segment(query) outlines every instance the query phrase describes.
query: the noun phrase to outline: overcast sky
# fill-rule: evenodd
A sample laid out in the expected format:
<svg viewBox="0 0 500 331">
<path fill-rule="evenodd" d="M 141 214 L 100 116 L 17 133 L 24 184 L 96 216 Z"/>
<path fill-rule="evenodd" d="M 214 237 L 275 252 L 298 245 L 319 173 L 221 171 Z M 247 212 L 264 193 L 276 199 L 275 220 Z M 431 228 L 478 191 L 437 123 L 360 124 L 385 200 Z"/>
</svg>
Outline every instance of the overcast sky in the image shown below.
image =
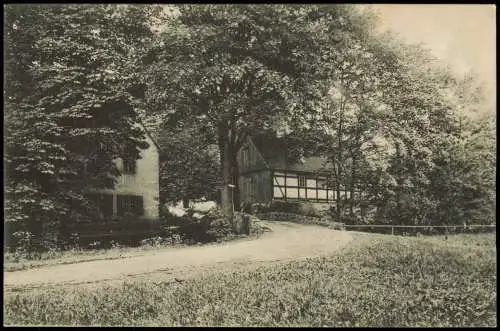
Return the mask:
<svg viewBox="0 0 500 331">
<path fill-rule="evenodd" d="M 377 9 L 381 17 L 380 26 L 380 31 L 392 30 L 410 42 L 418 43 L 423 42 L 431 49 L 435 56 L 450 64 L 457 74 L 463 74 L 471 70 L 475 71 L 487 86 L 490 99 L 489 103 L 495 110 L 496 94 L 496 7 L 492 5 L 440 5 L 436 4 L 426 5 L 413 5 L 399 4 L 387 5 L 371 5 Z"/>
</svg>

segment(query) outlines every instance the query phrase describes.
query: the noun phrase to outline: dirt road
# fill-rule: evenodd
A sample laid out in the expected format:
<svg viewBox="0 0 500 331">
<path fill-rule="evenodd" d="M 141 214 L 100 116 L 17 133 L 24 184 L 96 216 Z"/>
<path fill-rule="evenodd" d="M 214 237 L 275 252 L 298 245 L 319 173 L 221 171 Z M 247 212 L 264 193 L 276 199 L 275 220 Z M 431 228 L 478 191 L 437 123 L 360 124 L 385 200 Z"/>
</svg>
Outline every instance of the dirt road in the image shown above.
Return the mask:
<svg viewBox="0 0 500 331">
<path fill-rule="evenodd" d="M 262 264 L 319 256 L 331 253 L 345 246 L 352 239 L 349 233 L 311 225 L 302 225 L 285 222 L 265 222 L 273 231 L 264 233 L 260 238 L 251 240 L 240 240 L 217 245 L 181 248 L 167 248 L 151 252 L 141 256 L 110 260 L 102 260 L 60 265 L 47 266 L 34 269 L 10 272 L 4 272 L 4 289 L 15 287 L 35 287 L 55 285 L 65 285 L 115 281 L 147 277 L 147 279 L 162 279 L 185 278 L 198 274 L 212 271 L 229 270 L 257 266 Z"/>
</svg>

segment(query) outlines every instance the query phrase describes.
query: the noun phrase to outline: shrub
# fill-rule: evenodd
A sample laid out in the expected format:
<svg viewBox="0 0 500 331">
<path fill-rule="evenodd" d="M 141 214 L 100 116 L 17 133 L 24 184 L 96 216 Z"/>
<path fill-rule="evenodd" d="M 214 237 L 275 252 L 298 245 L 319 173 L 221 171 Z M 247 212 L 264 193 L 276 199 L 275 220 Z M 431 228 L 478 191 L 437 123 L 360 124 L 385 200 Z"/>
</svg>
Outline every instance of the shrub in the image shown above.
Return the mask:
<svg viewBox="0 0 500 331">
<path fill-rule="evenodd" d="M 161 236 L 156 236 L 148 238 L 146 238 L 140 241 L 140 246 L 151 247 L 156 247 L 166 245 L 176 245 L 181 244 L 184 242 L 183 238 L 180 233 L 175 233 L 171 231 L 167 231 L 169 232 L 163 232 Z"/>
<path fill-rule="evenodd" d="M 148 246 L 152 247 L 161 246 L 159 245 L 163 244 L 163 238 L 159 236 L 154 236 L 156 237 L 147 238 L 140 241 L 140 245 L 143 246 Z"/>
<path fill-rule="evenodd" d="M 276 200 L 271 202 L 270 206 L 263 205 L 256 213 L 276 212 L 280 212 L 296 214 L 305 216 L 316 217 L 321 217 L 328 213 L 328 209 L 322 210 L 314 203 L 306 201 L 286 201 Z"/>
<path fill-rule="evenodd" d="M 274 200 L 276 201 L 272 201 L 269 207 L 269 212 L 282 212 L 289 213 L 300 214 L 301 209 L 301 205 L 299 202 L 293 201 L 286 201 Z"/>
<path fill-rule="evenodd" d="M 87 245 L 91 249 L 95 249 L 102 248 L 102 242 L 98 240 L 97 241 L 93 241 Z"/>
<path fill-rule="evenodd" d="M 13 233 L 13 237 L 15 241 L 14 245 L 15 249 L 15 252 L 20 255 L 28 255 L 29 253 L 34 251 L 36 247 L 35 241 L 35 237 L 31 232 L 27 231 L 18 231 Z"/>
<path fill-rule="evenodd" d="M 271 229 L 259 223 L 258 221 L 260 221 L 257 217 L 251 216 L 250 230 L 250 234 L 254 236 L 259 236 L 265 232 L 267 232 L 271 231 Z"/>
<path fill-rule="evenodd" d="M 174 233 L 169 236 L 168 236 L 163 239 L 163 243 L 167 245 L 177 245 L 182 243 L 182 236 L 179 234 Z"/>
<path fill-rule="evenodd" d="M 199 242 L 204 243 L 208 242 L 219 241 L 225 238 L 231 238 L 234 234 L 233 224 L 231 220 L 226 217 L 219 208 L 213 208 L 202 214 L 189 209 L 186 214 L 180 217 L 172 216 L 168 219 L 168 224 L 176 227 L 169 230 L 182 236 L 184 243 L 189 244 L 193 244 Z"/>
<path fill-rule="evenodd" d="M 112 240 L 111 239 L 110 244 L 111 248 L 116 249 L 121 248 L 121 244 L 118 241 Z"/>
<path fill-rule="evenodd" d="M 260 213 L 269 212 L 270 210 L 270 204 L 266 203 L 255 203 L 253 204 L 252 205 L 252 209 L 250 213 L 251 214 L 256 214 Z"/>
<path fill-rule="evenodd" d="M 16 231 L 13 235 L 15 241 L 14 248 L 14 253 L 17 258 L 22 258 L 30 260 L 35 259 L 41 259 L 42 253 L 57 250 L 56 241 L 45 238 L 40 238 L 34 235 L 28 231 Z"/>
<path fill-rule="evenodd" d="M 216 208 L 209 209 L 209 211 L 201 221 L 207 222 L 207 234 L 212 241 L 215 240 L 219 241 L 227 237 L 231 238 L 234 234 L 233 223 L 229 218 L 224 215 L 220 209 Z"/>
<path fill-rule="evenodd" d="M 60 247 L 65 250 L 70 250 L 79 249 L 80 243 L 80 238 L 78 232 L 73 232 L 68 235 L 68 236 L 64 238 L 60 238 Z"/>
<path fill-rule="evenodd" d="M 324 214 L 316 208 L 313 203 L 309 202 L 302 202 L 300 203 L 299 204 L 299 214 L 306 216 L 316 217 L 320 217 Z"/>
</svg>

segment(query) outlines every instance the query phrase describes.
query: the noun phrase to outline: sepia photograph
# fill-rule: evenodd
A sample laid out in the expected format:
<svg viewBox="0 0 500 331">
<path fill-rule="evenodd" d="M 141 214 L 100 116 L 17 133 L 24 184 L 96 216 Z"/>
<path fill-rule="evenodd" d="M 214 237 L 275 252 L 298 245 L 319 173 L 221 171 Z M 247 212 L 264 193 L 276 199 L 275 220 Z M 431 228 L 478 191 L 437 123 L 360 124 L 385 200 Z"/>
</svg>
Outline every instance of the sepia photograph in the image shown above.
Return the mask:
<svg viewBox="0 0 500 331">
<path fill-rule="evenodd" d="M 496 182 L 496 5 L 490 4 L 142 4 L 13 3 L 4 5 L 4 223 L 3 326 L 182 327 L 422 327 L 497 327 Z"/>
</svg>

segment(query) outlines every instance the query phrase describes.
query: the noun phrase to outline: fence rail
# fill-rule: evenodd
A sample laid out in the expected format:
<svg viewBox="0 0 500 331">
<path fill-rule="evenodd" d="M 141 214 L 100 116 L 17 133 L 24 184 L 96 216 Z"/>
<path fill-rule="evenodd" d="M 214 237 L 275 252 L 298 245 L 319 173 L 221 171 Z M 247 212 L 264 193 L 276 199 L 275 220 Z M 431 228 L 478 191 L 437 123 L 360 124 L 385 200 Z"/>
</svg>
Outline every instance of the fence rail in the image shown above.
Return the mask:
<svg viewBox="0 0 500 331">
<path fill-rule="evenodd" d="M 456 226 L 434 225 L 371 225 L 367 224 L 353 225 L 344 224 L 345 227 L 375 227 L 396 228 L 468 228 L 477 227 L 481 228 L 492 227 L 496 227 L 496 225 L 495 224 L 491 225 L 492 224 L 486 225 L 467 225 L 466 227 L 457 225 Z"/>
<path fill-rule="evenodd" d="M 366 224 L 344 224 L 344 228 L 347 229 L 352 228 L 350 229 L 358 228 L 362 231 L 368 229 L 384 229 L 391 230 L 391 234 L 394 235 L 394 230 L 407 229 L 412 229 L 416 233 L 418 229 L 422 229 L 424 233 L 427 231 L 431 233 L 438 229 L 444 230 L 444 233 L 463 232 L 467 232 L 470 230 L 478 230 L 495 231 L 496 224 L 470 224 L 465 226 L 455 225 L 390 225 L 372 224 L 374 225 Z"/>
</svg>

